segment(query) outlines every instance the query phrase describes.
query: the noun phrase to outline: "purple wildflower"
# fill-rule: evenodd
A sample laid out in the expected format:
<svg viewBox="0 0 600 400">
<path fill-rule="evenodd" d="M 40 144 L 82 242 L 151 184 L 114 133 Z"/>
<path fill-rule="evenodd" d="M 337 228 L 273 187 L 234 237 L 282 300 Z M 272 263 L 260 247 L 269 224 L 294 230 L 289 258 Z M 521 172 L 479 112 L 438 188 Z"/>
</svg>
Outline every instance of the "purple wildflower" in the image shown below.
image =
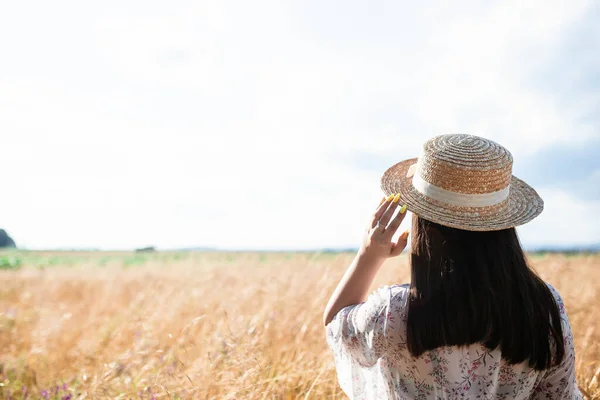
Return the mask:
<svg viewBox="0 0 600 400">
<path fill-rule="evenodd" d="M 41 393 L 41 395 L 42 395 L 44 399 L 49 399 L 50 397 L 50 395 L 48 391 L 47 390 L 43 390 Z"/>
<path fill-rule="evenodd" d="M 64 396 L 60 399 L 63 400 L 71 400 L 72 398 L 72 394 L 69 394 Z"/>
</svg>

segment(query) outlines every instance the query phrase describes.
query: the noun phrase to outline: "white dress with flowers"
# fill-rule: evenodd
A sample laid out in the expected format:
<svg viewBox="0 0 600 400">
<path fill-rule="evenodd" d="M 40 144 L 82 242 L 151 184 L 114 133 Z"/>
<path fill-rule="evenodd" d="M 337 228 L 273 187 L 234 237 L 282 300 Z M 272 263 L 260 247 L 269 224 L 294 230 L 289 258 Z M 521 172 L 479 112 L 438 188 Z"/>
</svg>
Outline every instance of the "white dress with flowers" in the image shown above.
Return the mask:
<svg viewBox="0 0 600 400">
<path fill-rule="evenodd" d="M 350 399 L 436 399 L 584 399 L 577 387 L 574 371 L 575 354 L 572 333 L 562 299 L 557 291 L 548 284 L 559 306 L 565 345 L 565 357 L 561 364 L 545 371 L 536 371 L 524 364 L 511 365 L 503 360 L 499 349 L 490 350 L 479 344 L 462 347 L 442 347 L 425 353 L 418 358 L 412 358 L 406 347 L 406 315 L 409 284 L 381 287 L 372 293 L 365 303 L 349 306 L 341 310 L 326 327 L 327 341 L 333 353 L 340 386 Z"/>
</svg>

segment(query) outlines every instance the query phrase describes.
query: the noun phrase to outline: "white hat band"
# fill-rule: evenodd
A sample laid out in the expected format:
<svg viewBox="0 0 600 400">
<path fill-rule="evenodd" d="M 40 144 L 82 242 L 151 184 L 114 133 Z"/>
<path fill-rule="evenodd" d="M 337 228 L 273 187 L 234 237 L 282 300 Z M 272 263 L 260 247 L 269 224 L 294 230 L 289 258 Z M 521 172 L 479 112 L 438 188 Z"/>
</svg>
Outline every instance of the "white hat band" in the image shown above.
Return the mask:
<svg viewBox="0 0 600 400">
<path fill-rule="evenodd" d="M 500 203 L 508 198 L 510 191 L 510 185 L 499 191 L 489 193 L 475 194 L 468 194 L 453 192 L 434 185 L 422 179 L 418 173 L 414 173 L 412 181 L 414 188 L 422 194 L 434 200 L 457 206 L 470 207 L 481 207 L 492 206 Z"/>
</svg>

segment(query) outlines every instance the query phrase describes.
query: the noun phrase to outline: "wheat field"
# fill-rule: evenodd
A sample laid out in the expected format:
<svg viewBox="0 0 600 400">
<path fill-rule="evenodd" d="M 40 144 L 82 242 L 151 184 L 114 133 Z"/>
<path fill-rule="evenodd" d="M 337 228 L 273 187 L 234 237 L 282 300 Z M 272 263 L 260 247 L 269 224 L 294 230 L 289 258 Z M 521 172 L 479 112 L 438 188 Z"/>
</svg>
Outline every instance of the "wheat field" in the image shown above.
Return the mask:
<svg viewBox="0 0 600 400">
<path fill-rule="evenodd" d="M 354 255 L 347 253 L 207 253 L 169 254 L 27 253 L 17 260 L 3 263 L 11 268 L 0 270 L 0 397 L 9 399 L 345 399 L 337 384 L 332 356 L 326 346 L 321 318 L 327 299 Z M 587 399 L 600 399 L 600 329 L 598 292 L 600 288 L 600 255 L 530 255 L 531 263 L 544 279 L 553 284 L 563 296 L 575 335 L 578 383 Z M 408 257 L 402 256 L 386 263 L 372 286 L 408 282 Z"/>
</svg>

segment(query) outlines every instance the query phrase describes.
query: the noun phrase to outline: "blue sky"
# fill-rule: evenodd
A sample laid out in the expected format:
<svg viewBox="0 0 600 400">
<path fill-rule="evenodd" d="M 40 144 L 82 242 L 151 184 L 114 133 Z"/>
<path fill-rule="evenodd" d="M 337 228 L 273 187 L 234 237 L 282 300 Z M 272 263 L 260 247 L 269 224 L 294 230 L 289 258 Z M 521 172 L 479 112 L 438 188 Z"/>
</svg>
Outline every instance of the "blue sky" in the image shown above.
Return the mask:
<svg viewBox="0 0 600 400">
<path fill-rule="evenodd" d="M 379 177 L 390 164 L 418 154 L 422 142 L 437 134 L 459 132 L 484 136 L 503 144 L 514 154 L 514 174 L 531 183 L 547 204 L 543 215 L 518 230 L 525 245 L 581 245 L 600 242 L 600 85 L 597 72 L 600 68 L 600 8 L 591 1 L 428 2 L 428 6 L 404 2 L 162 1 L 90 1 L 4 2 L 0 7 L 0 126 L 4 194 L 0 209 L 0 223 L 20 245 L 31 248 L 79 247 L 120 248 L 155 245 L 161 248 L 197 246 L 276 249 L 357 246 L 370 213 L 380 198 Z"/>
</svg>

